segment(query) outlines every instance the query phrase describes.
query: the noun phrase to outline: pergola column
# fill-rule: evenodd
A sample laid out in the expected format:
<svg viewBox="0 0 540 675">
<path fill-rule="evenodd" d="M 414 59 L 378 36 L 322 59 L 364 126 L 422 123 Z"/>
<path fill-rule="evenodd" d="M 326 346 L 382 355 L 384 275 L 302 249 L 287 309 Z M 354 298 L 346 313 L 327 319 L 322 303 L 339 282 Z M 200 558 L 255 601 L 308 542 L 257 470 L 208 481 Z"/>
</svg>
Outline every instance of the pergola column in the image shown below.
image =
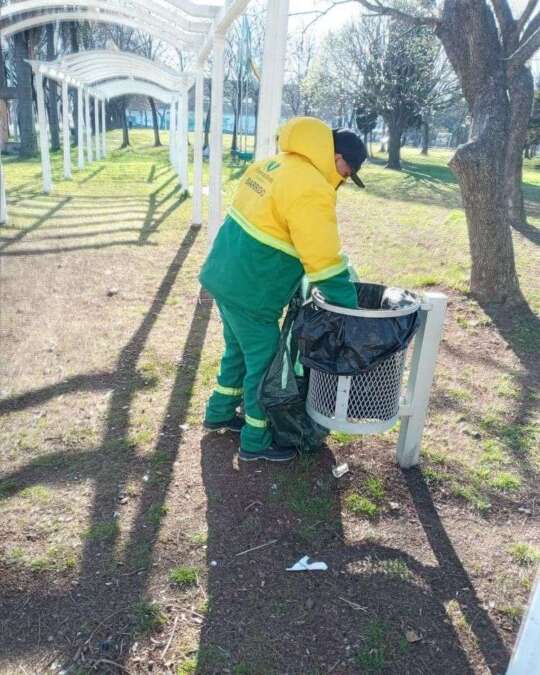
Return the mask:
<svg viewBox="0 0 540 675">
<path fill-rule="evenodd" d="M 83 92 L 82 87 L 78 87 L 77 92 L 78 102 L 77 107 L 78 119 L 77 123 L 78 129 L 77 128 L 78 136 L 77 140 L 78 150 L 78 167 L 81 171 L 85 166 L 84 147 L 84 133 Z"/>
<path fill-rule="evenodd" d="M 225 39 L 223 35 L 214 35 L 213 48 L 211 114 L 210 139 L 209 170 L 209 213 L 208 218 L 209 240 L 213 242 L 221 223 L 221 189 L 222 157 L 223 151 L 222 147 L 224 68 L 224 55 Z"/>
<path fill-rule="evenodd" d="M 102 155 L 104 159 L 107 157 L 106 131 L 106 100 L 102 99 L 101 103 L 102 103 L 101 107 L 102 137 Z"/>
<path fill-rule="evenodd" d="M 35 84 L 37 99 L 37 104 L 40 148 L 42 169 L 43 189 L 46 194 L 50 193 L 53 188 L 52 176 L 49 151 L 49 144 L 46 112 L 45 107 L 43 83 L 43 77 L 42 73 L 38 71 L 35 76 Z"/>
<path fill-rule="evenodd" d="M 92 131 L 90 109 L 90 94 L 87 89 L 85 92 L 85 118 L 86 138 L 86 142 L 87 158 L 89 162 L 93 162 L 92 137 Z"/>
<path fill-rule="evenodd" d="M 176 101 L 177 100 L 173 99 L 170 105 L 170 114 L 169 137 L 169 149 L 170 161 L 172 165 L 176 171 L 176 105 Z"/>
<path fill-rule="evenodd" d="M 186 89 L 182 92 L 179 104 L 179 163 L 179 174 L 183 189 L 187 191 L 189 190 L 188 160 L 188 118 L 189 114 L 188 93 Z"/>
<path fill-rule="evenodd" d="M 256 146 L 256 159 L 261 160 L 276 153 L 276 144 L 275 139 L 281 115 L 282 93 L 284 77 L 287 35 L 289 0 L 268 0 L 262 74 L 261 78 Z"/>
<path fill-rule="evenodd" d="M 195 122 L 194 145 L 193 172 L 193 203 L 192 224 L 197 225 L 202 225 L 202 191 L 203 183 L 202 179 L 203 157 L 203 97 L 204 75 L 203 70 L 201 69 L 196 72 L 195 87 Z"/>
<path fill-rule="evenodd" d="M 94 114 L 95 144 L 95 148 L 96 160 L 101 160 L 101 151 L 100 128 L 100 111 L 99 100 L 96 95 L 94 98 Z"/>
<path fill-rule="evenodd" d="M 181 103 L 179 97 L 176 102 L 176 117 L 175 140 L 175 166 L 176 172 L 180 179 L 181 151 L 180 135 L 181 123 Z"/>
<path fill-rule="evenodd" d="M 65 78 L 62 83 L 62 117 L 63 139 L 64 179 L 71 179 L 72 175 L 71 160 L 71 142 L 70 133 L 69 106 L 68 83 Z"/>
</svg>

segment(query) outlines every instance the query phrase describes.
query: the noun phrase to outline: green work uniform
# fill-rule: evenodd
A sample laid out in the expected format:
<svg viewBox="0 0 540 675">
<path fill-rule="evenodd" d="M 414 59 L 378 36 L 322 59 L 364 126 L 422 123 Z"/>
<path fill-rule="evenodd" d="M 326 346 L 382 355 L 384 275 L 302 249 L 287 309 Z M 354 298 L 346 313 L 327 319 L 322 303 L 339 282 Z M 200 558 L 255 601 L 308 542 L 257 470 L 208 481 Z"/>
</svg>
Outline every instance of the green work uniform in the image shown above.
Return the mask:
<svg viewBox="0 0 540 675">
<path fill-rule="evenodd" d="M 213 423 L 231 419 L 235 414 L 236 407 L 244 400 L 245 424 L 241 433 L 241 447 L 246 451 L 258 451 L 270 446 L 272 439 L 265 415 L 257 400 L 257 388 L 276 351 L 279 339 L 279 327 L 277 322 L 261 322 L 217 302 L 223 324 L 225 347 L 217 380 L 218 384 L 208 402 L 206 412 L 206 421 Z"/>
<path fill-rule="evenodd" d="M 351 281 L 346 257 L 341 254 L 335 211 L 336 189 L 342 179 L 335 168 L 332 132 L 323 122 L 310 118 L 298 118 L 289 122 L 280 133 L 281 153 L 271 160 L 253 164 L 243 177 L 228 215 L 218 232 L 200 275 L 200 282 L 216 300 L 223 323 L 225 346 L 217 386 L 207 405 L 205 421 L 211 424 L 225 423 L 234 417 L 236 408 L 243 399 L 246 423 L 241 432 L 241 449 L 247 452 L 259 452 L 271 446 L 272 438 L 266 417 L 257 400 L 258 387 L 277 349 L 279 338 L 279 318 L 306 273 L 310 283 L 317 286 L 330 303 L 357 308 L 356 290 Z"/>
</svg>

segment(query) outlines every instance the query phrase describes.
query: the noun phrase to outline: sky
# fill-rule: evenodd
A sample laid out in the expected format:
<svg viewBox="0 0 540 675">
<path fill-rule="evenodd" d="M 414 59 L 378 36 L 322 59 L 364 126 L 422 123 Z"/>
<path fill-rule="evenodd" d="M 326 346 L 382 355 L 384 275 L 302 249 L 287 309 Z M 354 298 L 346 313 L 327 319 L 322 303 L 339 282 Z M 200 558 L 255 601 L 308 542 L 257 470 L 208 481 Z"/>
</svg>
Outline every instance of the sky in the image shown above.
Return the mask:
<svg viewBox="0 0 540 675">
<path fill-rule="evenodd" d="M 357 2 L 352 0 L 340 6 L 333 7 L 330 11 L 314 23 L 312 29 L 318 36 L 323 36 L 330 30 L 336 30 L 344 23 L 354 17 L 359 15 L 362 11 Z M 327 0 L 290 0 L 289 11 L 289 29 L 291 33 L 302 28 L 302 26 L 313 20 L 317 16 L 316 11 L 328 8 L 332 3 Z M 510 0 L 510 5 L 515 18 L 520 15 L 528 0 Z M 537 73 L 540 69 L 540 56 L 536 56 L 533 60 L 533 70 Z"/>
<path fill-rule="evenodd" d="M 317 32 L 323 34 L 329 30 L 338 28 L 343 23 L 354 16 L 359 14 L 361 10 L 355 0 L 333 8 L 322 18 L 317 22 L 314 27 Z M 302 21 L 307 22 L 316 17 L 316 13 L 310 14 L 300 15 L 300 13 L 326 9 L 332 3 L 324 0 L 290 0 L 289 11 L 291 16 L 289 25 L 293 30 L 296 26 L 301 25 Z M 510 0 L 510 4 L 515 17 L 525 7 L 527 0 Z"/>
</svg>

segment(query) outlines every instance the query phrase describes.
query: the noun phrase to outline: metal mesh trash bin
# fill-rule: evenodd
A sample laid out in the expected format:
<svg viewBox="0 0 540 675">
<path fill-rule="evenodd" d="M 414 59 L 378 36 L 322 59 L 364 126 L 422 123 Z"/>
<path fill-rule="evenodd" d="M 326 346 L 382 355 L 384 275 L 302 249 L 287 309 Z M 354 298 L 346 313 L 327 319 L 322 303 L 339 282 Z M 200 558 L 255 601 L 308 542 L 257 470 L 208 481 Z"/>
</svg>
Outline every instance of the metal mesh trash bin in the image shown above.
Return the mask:
<svg viewBox="0 0 540 675">
<path fill-rule="evenodd" d="M 352 375 L 338 375 L 311 367 L 306 407 L 309 416 L 319 424 L 329 429 L 357 434 L 366 433 L 378 433 L 389 429 L 397 422 L 399 415 L 402 382 L 407 350 L 406 346 L 380 361 L 374 366 Z M 408 315 L 419 311 L 421 300 L 414 296 L 414 301 L 406 307 L 395 309 L 363 309 L 353 310 L 328 304 L 315 292 L 312 299 L 318 307 L 328 311 L 355 317 L 359 322 L 363 319 L 385 319 Z"/>
</svg>

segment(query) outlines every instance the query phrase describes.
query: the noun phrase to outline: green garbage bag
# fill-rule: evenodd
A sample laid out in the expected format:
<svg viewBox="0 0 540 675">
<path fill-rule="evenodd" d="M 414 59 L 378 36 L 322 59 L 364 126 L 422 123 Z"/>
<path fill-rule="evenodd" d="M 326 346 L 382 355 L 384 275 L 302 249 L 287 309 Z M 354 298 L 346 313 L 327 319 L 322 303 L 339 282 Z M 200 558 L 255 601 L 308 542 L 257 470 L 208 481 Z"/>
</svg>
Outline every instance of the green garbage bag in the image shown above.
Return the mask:
<svg viewBox="0 0 540 675">
<path fill-rule="evenodd" d="M 303 303 L 302 293 L 299 291 L 290 302 L 286 316 L 282 326 L 278 350 L 259 386 L 258 399 L 269 420 L 274 443 L 281 446 L 295 446 L 300 453 L 309 453 L 319 449 L 329 431 L 316 423 L 307 415 L 305 407 L 307 393 L 309 373 L 298 361 L 298 345 L 292 333 L 293 324 Z"/>
</svg>

